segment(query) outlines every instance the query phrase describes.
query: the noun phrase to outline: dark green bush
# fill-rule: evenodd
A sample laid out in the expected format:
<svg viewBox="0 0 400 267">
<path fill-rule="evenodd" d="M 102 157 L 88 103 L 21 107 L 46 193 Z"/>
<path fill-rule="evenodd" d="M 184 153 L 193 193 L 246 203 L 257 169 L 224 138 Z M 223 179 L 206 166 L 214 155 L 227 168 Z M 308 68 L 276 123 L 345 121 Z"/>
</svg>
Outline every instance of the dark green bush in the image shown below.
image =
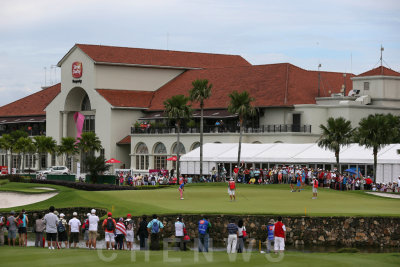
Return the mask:
<svg viewBox="0 0 400 267">
<path fill-rule="evenodd" d="M 348 247 L 350 248 L 342 248 L 337 250 L 337 253 L 359 253 L 360 251 L 356 248 Z"/>
</svg>

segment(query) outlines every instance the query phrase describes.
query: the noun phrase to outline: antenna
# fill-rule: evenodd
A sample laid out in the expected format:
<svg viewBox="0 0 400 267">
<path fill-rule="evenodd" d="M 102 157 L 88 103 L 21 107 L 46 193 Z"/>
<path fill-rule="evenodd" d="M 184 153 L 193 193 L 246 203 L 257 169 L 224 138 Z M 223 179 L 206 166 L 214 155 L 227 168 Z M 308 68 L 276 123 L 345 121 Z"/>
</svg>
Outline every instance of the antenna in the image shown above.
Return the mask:
<svg viewBox="0 0 400 267">
<path fill-rule="evenodd" d="M 381 55 L 380 57 L 381 69 L 381 73 L 383 76 L 383 55 L 384 47 L 381 45 L 380 51 Z"/>
<path fill-rule="evenodd" d="M 169 50 L 169 32 L 167 32 L 167 50 Z"/>
<path fill-rule="evenodd" d="M 48 68 L 44 67 L 45 75 L 44 84 L 45 88 L 47 84 L 46 85 L 47 79 L 47 69 Z"/>
<path fill-rule="evenodd" d="M 322 66 L 319 62 L 318 69 L 318 97 L 320 97 L 320 79 L 321 81 L 320 69 Z"/>
</svg>

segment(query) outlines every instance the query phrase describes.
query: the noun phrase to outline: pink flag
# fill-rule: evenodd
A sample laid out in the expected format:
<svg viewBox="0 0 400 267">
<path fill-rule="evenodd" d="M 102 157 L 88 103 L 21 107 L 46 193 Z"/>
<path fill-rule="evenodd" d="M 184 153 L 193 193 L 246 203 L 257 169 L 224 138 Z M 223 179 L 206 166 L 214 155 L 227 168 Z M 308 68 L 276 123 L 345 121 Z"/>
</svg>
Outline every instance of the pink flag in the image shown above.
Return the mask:
<svg viewBox="0 0 400 267">
<path fill-rule="evenodd" d="M 77 111 L 74 115 L 74 119 L 77 131 L 77 135 L 76 136 L 77 142 L 79 142 L 78 139 L 79 138 L 81 137 L 83 126 L 85 118 L 86 117 L 82 114 L 78 112 Z"/>
</svg>

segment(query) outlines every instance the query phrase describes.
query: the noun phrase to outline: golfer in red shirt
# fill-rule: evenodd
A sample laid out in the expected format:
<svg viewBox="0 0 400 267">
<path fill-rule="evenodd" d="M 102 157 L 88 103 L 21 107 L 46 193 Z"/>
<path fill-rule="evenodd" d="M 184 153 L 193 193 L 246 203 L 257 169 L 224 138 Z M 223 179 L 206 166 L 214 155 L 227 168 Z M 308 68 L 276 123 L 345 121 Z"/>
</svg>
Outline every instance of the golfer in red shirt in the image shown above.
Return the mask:
<svg viewBox="0 0 400 267">
<path fill-rule="evenodd" d="M 233 178 L 232 177 L 228 183 L 228 193 L 230 197 L 230 201 L 232 201 L 232 197 L 235 202 L 235 193 L 236 187 L 235 182 Z"/>
<path fill-rule="evenodd" d="M 282 222 L 282 218 L 283 217 L 279 216 L 277 221 L 274 226 L 274 249 L 276 254 L 279 250 L 279 252 L 283 252 L 285 247 L 286 231 L 285 225 Z"/>
</svg>

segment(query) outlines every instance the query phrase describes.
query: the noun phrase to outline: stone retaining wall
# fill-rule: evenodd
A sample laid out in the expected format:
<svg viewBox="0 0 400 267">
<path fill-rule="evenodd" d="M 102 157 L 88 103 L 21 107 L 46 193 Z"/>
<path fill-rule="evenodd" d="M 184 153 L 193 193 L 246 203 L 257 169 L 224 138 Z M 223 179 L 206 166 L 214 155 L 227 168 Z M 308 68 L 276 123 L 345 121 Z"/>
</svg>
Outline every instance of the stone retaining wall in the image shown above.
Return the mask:
<svg viewBox="0 0 400 267">
<path fill-rule="evenodd" d="M 388 217 L 317 217 L 291 216 L 287 216 L 282 218 L 287 230 L 287 244 L 302 245 L 347 246 L 377 246 L 400 247 L 400 218 Z M 222 243 L 227 236 L 226 227 L 230 218 L 234 218 L 236 222 L 241 218 L 244 222 L 250 239 L 260 240 L 264 241 L 266 237 L 266 233 L 261 227 L 267 224 L 270 219 L 277 219 L 277 216 L 272 216 L 264 215 L 260 216 L 254 215 L 233 216 L 225 215 L 208 215 L 212 228 L 210 232 L 210 237 L 217 243 Z M 197 223 L 203 217 L 200 215 L 182 215 L 191 240 L 197 237 Z M 174 237 L 174 224 L 178 215 L 167 215 L 159 218 L 165 226 L 163 234 L 164 237 Z M 65 208 L 57 211 L 66 215 L 66 219 L 70 219 L 74 211 L 78 212 L 79 219 L 83 220 L 92 208 Z M 106 214 L 105 210 L 97 209 L 97 214 L 100 218 Z M 27 214 L 32 218 L 36 217 L 39 211 L 32 211 Z M 139 218 L 135 217 L 137 224 L 138 225 Z M 30 224 L 32 225 L 34 220 L 30 220 Z M 148 221 L 152 219 L 149 216 Z M 104 236 L 102 232 L 100 236 Z"/>
</svg>

